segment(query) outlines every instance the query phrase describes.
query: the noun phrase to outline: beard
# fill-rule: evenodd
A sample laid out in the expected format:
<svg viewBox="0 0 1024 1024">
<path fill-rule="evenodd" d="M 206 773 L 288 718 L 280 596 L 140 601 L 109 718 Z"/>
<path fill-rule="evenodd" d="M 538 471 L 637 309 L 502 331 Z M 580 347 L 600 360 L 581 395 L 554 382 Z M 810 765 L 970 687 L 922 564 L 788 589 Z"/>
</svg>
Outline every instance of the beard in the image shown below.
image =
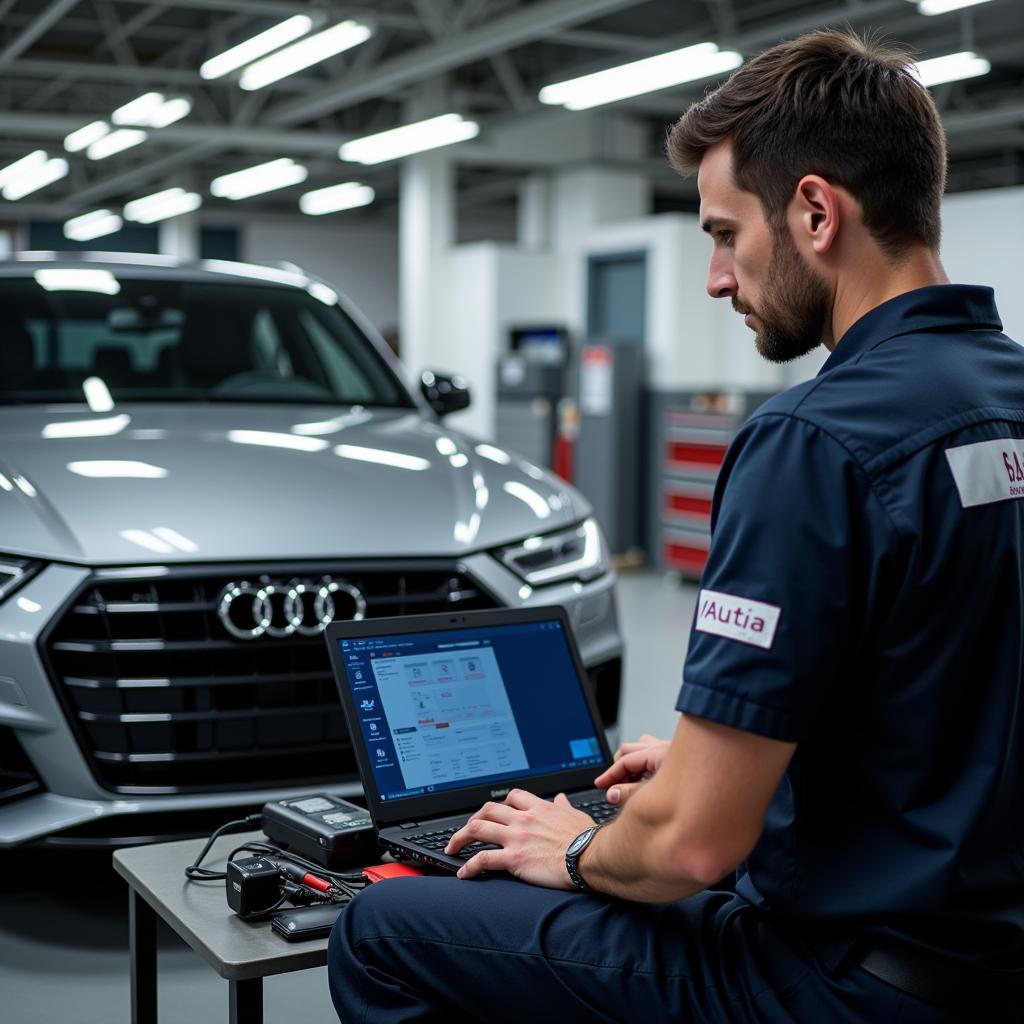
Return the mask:
<svg viewBox="0 0 1024 1024">
<path fill-rule="evenodd" d="M 788 231 L 784 227 L 777 231 L 773 230 L 773 250 L 766 275 L 759 309 L 753 309 L 734 299 L 732 305 L 737 312 L 753 314 L 761 321 L 755 335 L 755 344 L 759 353 L 773 363 L 789 362 L 809 353 L 826 339 L 831 309 L 831 301 L 825 282 L 806 265 Z"/>
</svg>

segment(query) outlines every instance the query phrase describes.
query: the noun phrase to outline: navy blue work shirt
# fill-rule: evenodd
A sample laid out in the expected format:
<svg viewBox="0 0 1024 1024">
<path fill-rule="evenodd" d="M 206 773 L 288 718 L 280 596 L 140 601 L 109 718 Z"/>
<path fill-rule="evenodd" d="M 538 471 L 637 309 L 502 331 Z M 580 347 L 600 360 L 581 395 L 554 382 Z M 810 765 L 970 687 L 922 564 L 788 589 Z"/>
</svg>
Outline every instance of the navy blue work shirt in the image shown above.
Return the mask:
<svg viewBox="0 0 1024 1024">
<path fill-rule="evenodd" d="M 683 712 L 799 745 L 767 815 L 764 833 L 739 875 L 737 892 L 787 918 L 903 936 L 925 945 L 993 965 L 1024 952 L 1024 349 L 1003 334 L 990 288 L 942 285 L 905 293 L 868 312 L 845 333 L 816 377 L 768 401 L 744 424 L 727 454 L 714 497 L 711 550 L 702 581 L 677 709 Z"/>
</svg>

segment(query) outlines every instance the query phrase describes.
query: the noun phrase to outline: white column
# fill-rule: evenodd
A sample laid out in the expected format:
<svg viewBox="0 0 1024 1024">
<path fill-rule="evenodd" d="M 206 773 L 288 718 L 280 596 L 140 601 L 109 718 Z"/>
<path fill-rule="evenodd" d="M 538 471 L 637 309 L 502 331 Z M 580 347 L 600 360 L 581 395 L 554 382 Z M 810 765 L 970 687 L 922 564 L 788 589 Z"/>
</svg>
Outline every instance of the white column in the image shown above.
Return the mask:
<svg viewBox="0 0 1024 1024">
<path fill-rule="evenodd" d="M 185 261 L 198 260 L 200 255 L 199 221 L 197 213 L 189 213 L 161 222 L 158 226 L 158 244 L 160 254 L 170 256 Z"/>
<path fill-rule="evenodd" d="M 533 251 L 545 249 L 550 245 L 550 181 L 547 174 L 533 174 L 527 176 L 519 186 L 517 209 L 517 240 L 520 247 Z"/>
<path fill-rule="evenodd" d="M 429 366 L 437 343 L 435 334 L 440 318 L 440 310 L 446 296 L 445 263 L 455 237 L 454 167 L 447 153 L 442 150 L 411 157 L 401 166 L 399 201 L 399 280 L 401 356 L 410 373 L 415 376 Z"/>
</svg>

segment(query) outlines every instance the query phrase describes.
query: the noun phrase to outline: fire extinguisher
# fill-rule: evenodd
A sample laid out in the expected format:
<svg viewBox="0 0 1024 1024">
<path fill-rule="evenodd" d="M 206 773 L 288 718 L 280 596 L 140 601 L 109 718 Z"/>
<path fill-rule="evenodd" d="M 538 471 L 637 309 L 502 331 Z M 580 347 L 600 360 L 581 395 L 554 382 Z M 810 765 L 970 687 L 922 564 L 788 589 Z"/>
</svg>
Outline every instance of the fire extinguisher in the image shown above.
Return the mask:
<svg viewBox="0 0 1024 1024">
<path fill-rule="evenodd" d="M 580 425 L 579 407 L 574 398 L 566 396 L 559 400 L 557 407 L 557 425 L 552 458 L 552 470 L 567 483 L 572 483 L 575 445 L 579 435 Z"/>
</svg>

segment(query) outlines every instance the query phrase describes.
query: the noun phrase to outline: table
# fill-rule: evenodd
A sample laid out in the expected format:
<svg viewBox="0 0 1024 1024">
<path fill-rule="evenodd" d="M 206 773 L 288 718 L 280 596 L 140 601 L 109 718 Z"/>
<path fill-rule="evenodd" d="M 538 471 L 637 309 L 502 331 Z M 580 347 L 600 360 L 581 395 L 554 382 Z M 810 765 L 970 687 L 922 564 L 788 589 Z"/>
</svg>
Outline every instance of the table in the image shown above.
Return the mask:
<svg viewBox="0 0 1024 1024">
<path fill-rule="evenodd" d="M 131 974 L 131 1024 L 157 1024 L 157 969 L 156 924 L 159 916 L 229 984 L 229 1024 L 260 1024 L 263 1020 L 263 977 L 326 965 L 327 938 L 290 944 L 271 931 L 267 918 L 254 923 L 241 920 L 226 904 L 224 881 L 188 881 L 183 868 L 193 862 L 207 840 L 198 839 L 121 849 L 113 854 L 113 867 L 128 882 Z M 219 837 L 202 866 L 222 871 L 229 852 L 246 841 L 267 841 L 260 831 Z"/>
</svg>

